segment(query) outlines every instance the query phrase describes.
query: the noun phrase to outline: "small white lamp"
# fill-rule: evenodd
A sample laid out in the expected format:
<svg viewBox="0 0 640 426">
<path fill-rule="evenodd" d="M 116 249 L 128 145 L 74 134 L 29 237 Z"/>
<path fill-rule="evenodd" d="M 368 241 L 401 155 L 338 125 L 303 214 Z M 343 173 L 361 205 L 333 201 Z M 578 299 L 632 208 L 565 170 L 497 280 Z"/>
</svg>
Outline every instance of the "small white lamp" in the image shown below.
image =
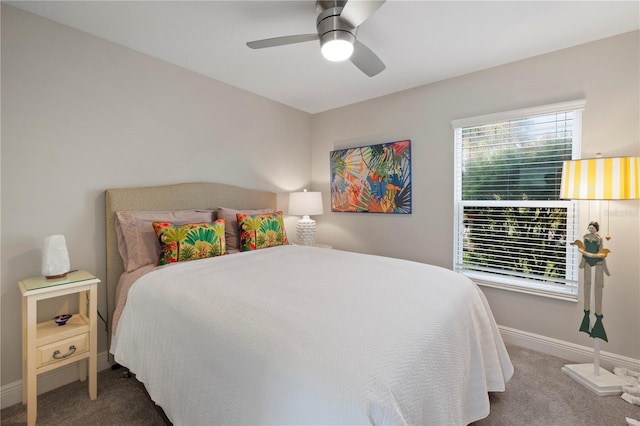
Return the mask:
<svg viewBox="0 0 640 426">
<path fill-rule="evenodd" d="M 42 274 L 48 279 L 62 278 L 62 277 L 66 276 L 70 269 L 70 263 L 64 235 L 54 235 L 45 237 L 44 242 L 41 269 Z"/>
<path fill-rule="evenodd" d="M 297 223 L 296 232 L 299 245 L 314 245 L 316 242 L 316 222 L 308 216 L 313 215 L 319 215 L 323 214 L 323 205 L 321 192 L 309 192 L 305 189 L 304 192 L 294 192 L 289 194 L 289 214 L 292 215 L 304 216 Z"/>
</svg>

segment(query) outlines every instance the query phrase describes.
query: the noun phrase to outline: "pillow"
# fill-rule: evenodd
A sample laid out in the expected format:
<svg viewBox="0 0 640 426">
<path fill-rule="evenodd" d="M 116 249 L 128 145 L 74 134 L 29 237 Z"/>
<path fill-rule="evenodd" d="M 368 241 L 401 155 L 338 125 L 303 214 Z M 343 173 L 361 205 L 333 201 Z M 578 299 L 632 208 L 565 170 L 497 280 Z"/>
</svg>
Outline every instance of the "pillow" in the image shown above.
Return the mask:
<svg viewBox="0 0 640 426">
<path fill-rule="evenodd" d="M 257 214 L 273 213 L 277 210 L 273 208 L 268 209 L 238 210 L 222 207 L 217 209 L 217 218 L 226 220 L 225 236 L 228 253 L 236 252 L 240 250 L 240 243 L 238 231 L 237 213 L 252 215 Z"/>
<path fill-rule="evenodd" d="M 268 214 L 263 214 L 251 215 L 240 213 L 237 214 L 240 236 L 240 251 L 248 251 L 269 247 L 288 244 L 285 228 L 284 227 L 282 210 Z"/>
<path fill-rule="evenodd" d="M 194 210 L 160 211 L 116 211 L 116 231 L 118 242 L 118 247 L 126 272 L 132 272 L 145 265 L 156 264 L 160 248 L 152 224 L 154 222 L 168 222 L 177 224 L 211 222 L 213 210 Z"/>
<path fill-rule="evenodd" d="M 218 256 L 226 254 L 225 237 L 225 222 L 221 218 L 213 222 L 185 224 L 180 225 L 167 222 L 153 222 L 153 228 L 157 236 L 161 247 L 158 259 L 158 265 L 162 265 L 179 262 L 201 259 Z"/>
</svg>

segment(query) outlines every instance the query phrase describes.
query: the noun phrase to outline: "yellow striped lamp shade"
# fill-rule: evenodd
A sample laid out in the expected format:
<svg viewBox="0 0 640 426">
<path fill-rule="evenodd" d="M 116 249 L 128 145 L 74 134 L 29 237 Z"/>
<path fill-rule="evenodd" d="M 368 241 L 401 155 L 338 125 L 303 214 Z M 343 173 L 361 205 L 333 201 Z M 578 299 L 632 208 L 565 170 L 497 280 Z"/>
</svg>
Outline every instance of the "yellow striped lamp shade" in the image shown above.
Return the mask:
<svg viewBox="0 0 640 426">
<path fill-rule="evenodd" d="M 560 198 L 565 199 L 606 200 L 635 199 L 640 198 L 639 177 L 640 157 L 619 157 L 617 158 L 600 158 L 566 161 L 563 164 Z"/>
</svg>

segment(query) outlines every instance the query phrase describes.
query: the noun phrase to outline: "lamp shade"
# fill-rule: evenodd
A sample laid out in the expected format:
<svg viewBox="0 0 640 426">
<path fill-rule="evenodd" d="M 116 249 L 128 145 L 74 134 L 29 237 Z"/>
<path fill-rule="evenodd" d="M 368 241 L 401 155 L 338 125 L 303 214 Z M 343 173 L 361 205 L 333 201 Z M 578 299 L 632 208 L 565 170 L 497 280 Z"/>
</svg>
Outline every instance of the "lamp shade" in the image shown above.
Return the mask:
<svg viewBox="0 0 640 426">
<path fill-rule="evenodd" d="M 53 235 L 51 236 L 45 237 L 44 242 L 41 269 L 42 274 L 47 278 L 57 278 L 65 276 L 70 271 L 70 263 L 64 235 Z"/>
<path fill-rule="evenodd" d="M 322 196 L 321 192 L 309 192 L 305 190 L 304 192 L 294 192 L 289 194 L 289 209 L 288 211 L 289 215 L 306 216 L 323 214 L 323 209 Z"/>
<path fill-rule="evenodd" d="M 597 158 L 580 160 L 564 161 L 563 166 L 561 183 L 560 198 L 565 199 L 600 200 L 612 200 L 635 199 L 640 198 L 639 177 L 640 157 L 618 157 L 616 158 Z"/>
</svg>

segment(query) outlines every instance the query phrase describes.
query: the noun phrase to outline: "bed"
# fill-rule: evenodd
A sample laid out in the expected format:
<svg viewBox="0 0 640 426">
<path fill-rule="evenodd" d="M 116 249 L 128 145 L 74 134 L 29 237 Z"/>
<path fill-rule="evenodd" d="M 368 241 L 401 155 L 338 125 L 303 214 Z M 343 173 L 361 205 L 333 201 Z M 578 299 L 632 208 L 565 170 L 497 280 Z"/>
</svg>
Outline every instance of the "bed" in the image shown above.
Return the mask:
<svg viewBox="0 0 640 426">
<path fill-rule="evenodd" d="M 502 391 L 514 371 L 485 297 L 476 285 L 462 275 L 433 265 L 338 250 L 288 244 L 286 238 L 274 239 L 266 247 L 247 251 L 235 251 L 236 236 L 224 234 L 231 253 L 163 265 L 134 265 L 122 255 L 122 230 L 115 229 L 119 219 L 132 214 L 171 214 L 188 211 L 187 215 L 211 214 L 211 222 L 230 212 L 238 212 L 240 230 L 252 219 L 277 218 L 277 195 L 215 183 L 191 183 L 147 188 L 110 189 L 106 191 L 107 286 L 111 341 L 110 350 L 117 362 L 130 369 L 145 386 L 151 398 L 175 425 L 228 424 L 399 424 L 466 425 L 489 415 L 489 392 Z M 176 227 L 192 226 L 187 216 Z M 240 245 L 245 243 L 246 232 L 240 232 Z"/>
</svg>

